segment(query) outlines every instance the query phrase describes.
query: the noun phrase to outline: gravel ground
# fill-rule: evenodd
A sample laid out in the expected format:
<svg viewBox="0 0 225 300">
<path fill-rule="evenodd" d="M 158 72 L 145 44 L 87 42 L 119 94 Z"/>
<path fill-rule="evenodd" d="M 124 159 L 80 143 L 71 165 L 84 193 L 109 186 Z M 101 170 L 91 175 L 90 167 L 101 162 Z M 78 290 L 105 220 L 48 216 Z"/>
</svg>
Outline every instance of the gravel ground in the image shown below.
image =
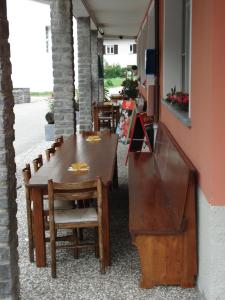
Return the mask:
<svg viewBox="0 0 225 300">
<path fill-rule="evenodd" d="M 57 254 L 57 279 L 51 279 L 50 268 L 49 248 L 47 248 L 47 268 L 36 268 L 35 263 L 30 263 L 28 257 L 26 214 L 24 192 L 23 188 L 19 188 L 21 184 L 21 170 L 25 163 L 29 162 L 48 147 L 48 141 L 43 143 L 16 157 L 17 166 L 18 190 L 17 189 L 18 214 L 19 255 L 20 275 L 21 299 L 47 299 L 102 300 L 144 300 L 148 299 L 157 300 L 175 300 L 200 299 L 197 289 L 184 289 L 177 287 L 165 287 L 161 286 L 150 289 L 139 289 L 140 270 L 138 254 L 134 246 L 132 246 L 128 229 L 128 199 L 127 176 L 127 168 L 124 163 L 127 147 L 120 144 L 118 148 L 119 189 L 111 192 L 110 199 L 111 244 L 112 258 L 112 266 L 106 269 L 106 274 L 102 275 L 99 272 L 99 264 L 92 251 L 85 250 L 81 252 L 79 259 L 74 259 L 72 253 L 67 249 Z"/>
</svg>

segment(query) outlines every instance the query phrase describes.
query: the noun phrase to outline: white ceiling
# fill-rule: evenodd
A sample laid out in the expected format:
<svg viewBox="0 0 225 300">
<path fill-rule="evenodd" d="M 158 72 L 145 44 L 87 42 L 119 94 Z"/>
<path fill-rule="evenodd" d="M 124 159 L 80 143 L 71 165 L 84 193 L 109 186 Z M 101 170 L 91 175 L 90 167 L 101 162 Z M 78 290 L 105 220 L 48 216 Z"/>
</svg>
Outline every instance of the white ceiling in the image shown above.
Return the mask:
<svg viewBox="0 0 225 300">
<path fill-rule="evenodd" d="M 97 27 L 100 26 L 104 31 L 104 37 L 108 37 L 112 36 L 117 37 L 122 36 L 125 38 L 136 37 L 141 24 L 143 19 L 150 0 L 73 0 L 73 12 L 75 17 L 85 17 L 89 15 L 92 19 L 92 28 L 94 28 L 94 23 Z M 49 3 L 49 0 L 32 0 L 44 3 Z"/>
<path fill-rule="evenodd" d="M 93 15 L 96 20 L 97 24 L 99 24 L 103 27 L 105 36 L 115 35 L 116 36 L 132 37 L 136 37 L 140 26 L 145 14 L 147 8 L 150 0 L 80 0 L 89 8 L 89 12 Z"/>
</svg>

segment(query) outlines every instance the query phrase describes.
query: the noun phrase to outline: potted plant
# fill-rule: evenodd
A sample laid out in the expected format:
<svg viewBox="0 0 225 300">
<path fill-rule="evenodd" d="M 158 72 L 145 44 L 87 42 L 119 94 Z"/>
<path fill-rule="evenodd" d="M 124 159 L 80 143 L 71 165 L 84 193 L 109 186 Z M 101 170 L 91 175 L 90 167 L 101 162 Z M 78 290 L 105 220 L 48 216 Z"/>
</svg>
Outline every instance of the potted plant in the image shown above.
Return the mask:
<svg viewBox="0 0 225 300">
<path fill-rule="evenodd" d="M 166 98 L 165 100 L 169 103 L 176 106 L 179 110 L 185 111 L 187 112 L 189 108 L 189 94 L 187 93 L 183 93 L 182 91 L 176 92 L 176 87 L 172 88 L 170 93 L 168 93 Z"/>
<path fill-rule="evenodd" d="M 137 98 L 138 94 L 138 84 L 137 80 L 133 80 L 128 78 L 122 82 L 123 90 L 122 88 L 121 94 L 128 99 L 132 98 L 133 99 Z"/>
<path fill-rule="evenodd" d="M 47 122 L 47 124 L 45 126 L 45 140 L 48 141 L 53 141 L 55 136 L 55 132 L 54 115 L 54 98 L 52 97 L 48 99 L 48 103 L 49 111 L 46 113 L 45 118 Z"/>
</svg>

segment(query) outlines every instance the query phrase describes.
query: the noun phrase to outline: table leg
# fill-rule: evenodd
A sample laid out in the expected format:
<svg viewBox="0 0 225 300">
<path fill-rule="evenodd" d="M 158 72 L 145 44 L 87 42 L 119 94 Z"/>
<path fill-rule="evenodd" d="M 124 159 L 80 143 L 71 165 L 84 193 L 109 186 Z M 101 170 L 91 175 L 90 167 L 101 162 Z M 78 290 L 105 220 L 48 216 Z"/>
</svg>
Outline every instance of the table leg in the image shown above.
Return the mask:
<svg viewBox="0 0 225 300">
<path fill-rule="evenodd" d="M 102 208 L 103 214 L 103 240 L 104 258 L 105 266 L 107 266 L 111 265 L 110 248 L 109 225 L 109 199 L 108 194 L 109 196 L 109 190 L 108 186 L 104 186 L 103 184 L 102 196 L 103 196 Z"/>
<path fill-rule="evenodd" d="M 46 263 L 46 259 L 45 238 L 44 218 L 43 213 L 43 201 L 42 196 L 41 189 L 37 188 L 32 188 L 33 209 L 33 227 L 34 239 L 35 247 L 36 259 L 36 263 L 37 267 L 45 267 Z"/>
</svg>

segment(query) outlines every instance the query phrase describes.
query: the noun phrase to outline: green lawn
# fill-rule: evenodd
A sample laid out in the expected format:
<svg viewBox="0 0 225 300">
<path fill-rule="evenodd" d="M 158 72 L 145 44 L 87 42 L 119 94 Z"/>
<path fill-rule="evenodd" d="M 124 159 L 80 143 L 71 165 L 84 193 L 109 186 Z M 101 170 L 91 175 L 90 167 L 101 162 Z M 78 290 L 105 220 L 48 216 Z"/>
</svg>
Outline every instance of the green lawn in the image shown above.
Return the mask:
<svg viewBox="0 0 225 300">
<path fill-rule="evenodd" d="M 118 77 L 116 78 L 104 79 L 104 85 L 106 88 L 117 87 L 121 86 L 121 83 L 126 79 L 124 78 Z"/>
<path fill-rule="evenodd" d="M 51 96 L 52 94 L 52 92 L 50 91 L 46 91 L 42 92 L 30 92 L 30 95 L 33 96 Z"/>
</svg>

